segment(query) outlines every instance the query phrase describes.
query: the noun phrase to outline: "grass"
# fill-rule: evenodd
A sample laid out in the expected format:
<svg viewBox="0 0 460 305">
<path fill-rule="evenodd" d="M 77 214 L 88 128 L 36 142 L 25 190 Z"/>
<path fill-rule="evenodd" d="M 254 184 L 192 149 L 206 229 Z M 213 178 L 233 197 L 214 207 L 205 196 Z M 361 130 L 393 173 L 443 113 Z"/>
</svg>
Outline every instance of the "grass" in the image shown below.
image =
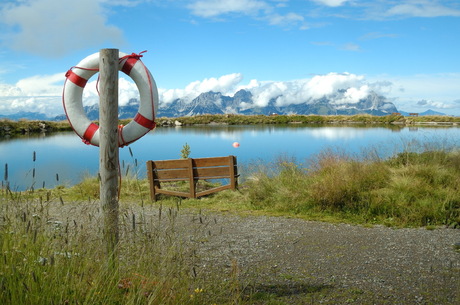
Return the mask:
<svg viewBox="0 0 460 305">
<path fill-rule="evenodd" d="M 240 186 L 238 192 L 226 191 L 198 199 L 188 199 L 182 201 L 183 206 L 241 213 L 279 215 L 369 225 L 380 224 L 399 227 L 434 227 L 439 226 L 460 227 L 460 151 L 453 149 L 434 150 L 433 146 L 419 147 L 413 143 L 408 149 L 387 159 L 381 159 L 376 155 L 355 157 L 332 151 L 324 151 L 303 163 L 285 156 L 280 158 L 271 164 L 253 164 L 244 168 L 240 167 Z M 138 179 L 136 173 L 137 169 L 133 166 L 131 171 L 126 171 L 122 181 L 121 201 L 139 201 L 143 205 L 150 202 L 148 180 Z M 61 196 L 70 200 L 97 200 L 99 196 L 98 179 L 89 177 L 73 187 L 61 189 Z M 178 198 L 160 195 L 158 203 L 174 207 Z M 170 188 L 188 189 L 188 185 L 174 185 Z M 211 185 L 202 185 L 206 188 Z"/>
<path fill-rule="evenodd" d="M 201 238 L 200 230 L 205 225 L 198 222 L 195 227 L 196 231 L 181 232 L 181 226 L 176 224 L 179 206 L 173 208 L 159 207 L 156 213 L 147 212 L 136 204 L 122 205 L 120 212 L 120 242 L 118 248 L 118 262 L 116 268 L 111 268 L 105 258 L 105 244 L 100 237 L 102 233 L 100 210 L 94 201 L 77 201 L 69 202 L 64 198 L 63 189 L 47 191 L 48 197 L 44 200 L 41 191 L 20 194 L 3 191 L 0 196 L 0 262 L 0 304 L 196 304 L 211 303 L 210 298 L 216 300 L 221 298 L 240 299 L 238 294 L 223 295 L 218 290 L 212 291 L 217 283 L 220 290 L 229 291 L 228 285 L 234 285 L 231 274 L 225 279 L 206 276 L 206 281 L 197 264 L 196 245 Z"/>
<path fill-rule="evenodd" d="M 217 123 L 223 124 L 236 125 L 270 124 L 287 124 L 291 123 L 300 124 L 318 124 L 341 123 L 375 123 L 386 124 L 396 122 L 404 122 L 404 117 L 397 115 L 391 115 L 382 117 L 369 115 L 354 115 L 350 116 L 344 115 L 331 116 L 315 115 L 276 115 L 272 116 L 260 115 L 204 115 L 189 117 L 173 118 L 185 125 L 191 125 Z M 159 125 L 165 124 L 172 119 L 168 118 L 158 118 L 157 120 Z"/>
<path fill-rule="evenodd" d="M 298 287 L 269 287 L 253 289 L 246 283 L 241 282 L 238 265 L 232 261 L 229 274 L 208 273 L 201 270 L 197 250 L 207 237 L 207 221 L 201 215 L 202 209 L 251 214 L 280 215 L 370 225 L 379 224 L 398 227 L 425 227 L 431 229 L 438 226 L 460 227 L 460 151 L 453 149 L 434 150 L 430 147 L 409 149 L 385 160 L 377 157 L 359 158 L 327 150 L 304 163 L 288 157 L 281 157 L 272 164 L 255 164 L 246 169 L 238 191 L 226 191 L 198 199 L 181 200 L 174 197 L 162 196 L 153 210 L 143 208 L 150 203 L 147 181 L 137 177 L 137 163 L 123 169 L 122 190 L 120 194 L 120 241 L 116 268 L 110 268 L 105 259 L 105 246 L 100 237 L 103 231 L 98 202 L 99 194 L 99 181 L 93 176 L 70 188 L 38 189 L 16 192 L 3 187 L 0 193 L 0 304 L 259 304 L 283 304 L 279 296 L 286 291 L 302 291 L 306 296 L 327 293 L 326 288 Z M 186 207 L 195 214 L 193 230 L 184 232 L 177 216 Z"/>
<path fill-rule="evenodd" d="M 456 151 L 426 151 L 421 153 L 403 152 L 387 160 L 357 160 L 350 157 L 326 153 L 321 155 L 307 168 L 287 159 L 277 163 L 276 176 L 268 171 L 260 171 L 254 174 L 247 183 L 247 196 L 254 209 L 280 212 L 284 214 L 294 214 L 305 217 L 316 217 L 321 214 L 331 216 L 341 221 L 365 224 L 383 224 L 391 226 L 417 227 L 430 225 L 460 227 L 460 178 L 460 153 Z"/>
</svg>

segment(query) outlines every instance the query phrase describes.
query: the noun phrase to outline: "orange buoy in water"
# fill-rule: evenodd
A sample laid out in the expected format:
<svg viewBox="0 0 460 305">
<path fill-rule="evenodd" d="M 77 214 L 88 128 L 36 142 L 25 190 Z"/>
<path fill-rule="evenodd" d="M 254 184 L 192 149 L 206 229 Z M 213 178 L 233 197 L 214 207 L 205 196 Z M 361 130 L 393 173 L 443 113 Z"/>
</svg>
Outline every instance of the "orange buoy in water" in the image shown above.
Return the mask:
<svg viewBox="0 0 460 305">
<path fill-rule="evenodd" d="M 241 145 L 237 142 L 234 142 L 233 145 L 233 147 L 237 148 Z"/>
</svg>

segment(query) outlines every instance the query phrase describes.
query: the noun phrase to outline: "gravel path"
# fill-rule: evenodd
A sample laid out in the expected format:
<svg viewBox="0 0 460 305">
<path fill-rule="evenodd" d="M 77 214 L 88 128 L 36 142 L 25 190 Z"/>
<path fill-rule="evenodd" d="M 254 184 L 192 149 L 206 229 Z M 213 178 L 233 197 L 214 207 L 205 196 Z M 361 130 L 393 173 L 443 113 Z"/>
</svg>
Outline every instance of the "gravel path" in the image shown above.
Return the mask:
<svg viewBox="0 0 460 305">
<path fill-rule="evenodd" d="M 394 229 L 381 226 L 367 227 L 343 224 L 335 224 L 284 217 L 242 216 L 227 212 L 201 212 L 196 209 L 180 209 L 174 222 L 176 230 L 197 253 L 196 272 L 201 275 L 211 274 L 220 280 L 230 279 L 237 268 L 238 281 L 244 295 L 258 296 L 258 300 L 250 299 L 247 304 L 460 304 L 460 250 L 455 250 L 454 245 L 460 242 L 460 230 L 443 228 L 434 230 L 420 229 Z M 144 215 L 145 219 L 159 219 L 159 206 L 147 205 L 142 209 L 138 204 L 126 204 L 122 205 L 122 213 L 129 221 L 132 213 Z M 87 208 L 94 209 L 94 205 L 68 204 L 64 206 L 58 203 L 49 212 L 64 215 L 87 215 Z M 169 218 L 176 213 L 176 209 L 163 208 L 161 217 L 167 227 Z"/>
<path fill-rule="evenodd" d="M 198 272 L 219 270 L 226 276 L 236 264 L 239 269 L 239 276 L 247 291 L 268 295 L 289 304 L 460 304 L 460 252 L 454 249 L 454 244 L 460 242 L 460 229 L 395 229 L 379 226 L 370 228 L 344 224 L 334 224 L 290 218 L 280 217 L 248 216 L 244 217 L 231 214 L 210 213 L 206 215 L 188 214 L 181 212 L 185 227 L 189 224 L 202 228 L 202 237 L 198 240 L 200 261 L 198 268 Z"/>
</svg>

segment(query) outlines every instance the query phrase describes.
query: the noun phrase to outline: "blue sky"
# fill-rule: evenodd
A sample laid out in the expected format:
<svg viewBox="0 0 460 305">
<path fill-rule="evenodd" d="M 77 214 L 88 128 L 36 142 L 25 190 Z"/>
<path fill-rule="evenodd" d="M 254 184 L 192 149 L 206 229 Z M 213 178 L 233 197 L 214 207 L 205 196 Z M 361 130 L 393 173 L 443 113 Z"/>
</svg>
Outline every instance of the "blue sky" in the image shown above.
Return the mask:
<svg viewBox="0 0 460 305">
<path fill-rule="evenodd" d="M 125 53 L 147 51 L 142 59 L 155 78 L 160 94 L 160 103 L 165 104 L 178 97 L 191 100 L 202 92 L 213 90 L 231 95 L 241 88 L 253 92 L 257 104 L 262 105 L 273 97 L 284 95 L 278 103 L 300 103 L 311 97 L 319 97 L 330 94 L 338 89 L 347 89 L 349 101 L 357 100 L 372 91 L 383 95 L 395 103 L 398 109 L 413 112 L 420 112 L 429 109 L 460 116 L 460 2 L 456 0 L 238 0 L 227 1 L 207 0 L 132 0 L 26 0 L 14 1 L 4 0 L 0 5 L 0 115 L 23 111 L 38 111 L 52 115 L 62 113 L 61 95 L 65 72 L 84 58 L 104 48 L 116 48 Z M 120 81 L 120 105 L 138 94 L 134 84 L 126 78 Z M 93 78 L 85 91 L 85 104 L 97 102 Z"/>
</svg>

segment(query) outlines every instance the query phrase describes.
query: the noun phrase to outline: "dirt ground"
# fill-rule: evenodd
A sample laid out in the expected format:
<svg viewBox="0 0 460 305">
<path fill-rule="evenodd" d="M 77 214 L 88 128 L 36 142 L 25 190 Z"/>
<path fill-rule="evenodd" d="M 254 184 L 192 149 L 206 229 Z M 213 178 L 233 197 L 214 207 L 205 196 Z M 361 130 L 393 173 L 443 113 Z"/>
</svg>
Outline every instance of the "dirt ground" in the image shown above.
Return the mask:
<svg viewBox="0 0 460 305">
<path fill-rule="evenodd" d="M 424 228 L 412 229 L 395 229 L 382 226 L 368 227 L 344 224 L 336 224 L 281 217 L 249 216 L 239 216 L 229 213 L 199 212 L 190 210 L 179 213 L 180 225 L 188 232 L 195 232 L 193 237 L 199 244 L 198 250 L 200 259 L 197 268 L 198 272 L 214 271 L 219 270 L 223 276 L 227 276 L 237 266 L 241 283 L 246 291 L 258 294 L 262 299 L 255 304 L 265 304 L 263 298 L 280 302 L 271 304 L 460 304 L 460 252 L 453 246 L 460 242 L 460 230 L 443 228 L 428 230 Z M 202 234 L 197 238 L 197 227 Z"/>
</svg>

